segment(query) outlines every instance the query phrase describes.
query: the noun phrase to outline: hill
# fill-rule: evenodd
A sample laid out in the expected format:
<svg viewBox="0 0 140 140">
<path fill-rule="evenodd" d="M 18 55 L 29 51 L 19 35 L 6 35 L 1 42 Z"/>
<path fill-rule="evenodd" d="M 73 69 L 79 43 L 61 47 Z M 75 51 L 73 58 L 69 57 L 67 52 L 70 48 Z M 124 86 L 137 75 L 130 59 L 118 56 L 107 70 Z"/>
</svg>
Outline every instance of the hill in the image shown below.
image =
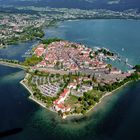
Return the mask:
<svg viewBox="0 0 140 140">
<path fill-rule="evenodd" d="M 131 9 L 138 9 L 140 12 L 140 1 L 138 0 L 0 0 L 0 5 L 5 5 L 24 6 L 34 6 L 45 7 L 47 6 L 55 8 L 71 8 L 88 9 L 108 9 L 117 11 L 121 11 Z"/>
</svg>

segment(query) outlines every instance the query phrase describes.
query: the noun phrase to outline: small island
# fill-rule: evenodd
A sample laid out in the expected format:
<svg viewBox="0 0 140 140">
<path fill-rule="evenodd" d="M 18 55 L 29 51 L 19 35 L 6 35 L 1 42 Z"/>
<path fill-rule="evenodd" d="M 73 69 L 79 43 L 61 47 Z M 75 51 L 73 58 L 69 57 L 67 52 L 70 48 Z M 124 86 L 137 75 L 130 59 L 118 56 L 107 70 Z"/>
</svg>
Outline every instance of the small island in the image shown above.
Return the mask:
<svg viewBox="0 0 140 140">
<path fill-rule="evenodd" d="M 26 74 L 25 78 L 20 83 L 31 93 L 30 98 L 42 106 L 48 109 L 57 113 L 64 118 L 68 116 L 75 115 L 83 115 L 95 107 L 96 104 L 100 102 L 102 98 L 110 94 L 114 91 L 131 81 L 139 80 L 140 76 L 139 74 L 140 68 L 138 64 L 131 70 L 124 72 L 110 64 L 108 64 L 106 60 L 113 60 L 117 59 L 117 55 L 109 50 L 105 48 L 99 48 L 97 47 L 93 48 L 89 48 L 85 45 L 71 42 L 55 38 L 55 39 L 42 40 L 38 45 L 32 49 L 32 53 L 30 57 L 26 58 L 24 62 L 19 62 L 15 60 L 6 60 L 0 59 L 0 64 L 15 66 L 26 70 Z"/>
</svg>

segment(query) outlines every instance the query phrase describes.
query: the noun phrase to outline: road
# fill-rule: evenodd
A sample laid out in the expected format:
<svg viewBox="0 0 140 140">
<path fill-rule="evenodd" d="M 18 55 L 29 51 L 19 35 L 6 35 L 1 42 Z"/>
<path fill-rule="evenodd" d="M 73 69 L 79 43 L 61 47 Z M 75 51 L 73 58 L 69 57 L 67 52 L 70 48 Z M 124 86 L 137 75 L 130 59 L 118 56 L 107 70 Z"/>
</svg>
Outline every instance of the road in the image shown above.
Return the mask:
<svg viewBox="0 0 140 140">
<path fill-rule="evenodd" d="M 46 72 L 54 74 L 58 74 L 57 73 L 62 75 L 67 74 L 69 74 L 71 72 L 71 73 L 75 73 L 75 71 L 71 71 L 58 70 L 51 68 L 41 68 L 33 67 L 35 68 L 30 67 L 32 69 L 34 69 L 34 68 L 39 71 Z M 24 66 L 20 64 L 11 63 L 11 62 L 0 61 L 0 65 L 4 65 L 5 66 L 17 68 L 21 69 L 26 70 L 29 68 L 28 66 Z M 80 69 L 79 72 L 85 74 L 92 75 L 96 74 L 101 75 L 99 74 L 104 74 L 104 71 L 106 70 L 102 69 L 98 69 L 98 71 L 87 69 Z"/>
</svg>

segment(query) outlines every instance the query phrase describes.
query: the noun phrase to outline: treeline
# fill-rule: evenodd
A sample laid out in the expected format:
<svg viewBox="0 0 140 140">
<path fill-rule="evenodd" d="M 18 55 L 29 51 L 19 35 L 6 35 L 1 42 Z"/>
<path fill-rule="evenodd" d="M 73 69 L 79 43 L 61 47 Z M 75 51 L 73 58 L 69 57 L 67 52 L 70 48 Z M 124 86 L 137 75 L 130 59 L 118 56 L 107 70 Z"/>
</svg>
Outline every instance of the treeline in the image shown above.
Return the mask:
<svg viewBox="0 0 140 140">
<path fill-rule="evenodd" d="M 140 65 L 136 65 L 133 69 L 137 70 L 136 71 L 136 72 L 140 72 Z"/>
<path fill-rule="evenodd" d="M 97 86 L 96 89 L 101 91 L 104 92 L 110 92 L 118 88 L 126 83 L 130 81 L 134 81 L 139 79 L 140 77 L 140 75 L 137 73 L 132 74 L 131 76 L 127 77 L 123 80 L 119 82 L 115 82 L 111 84 L 102 86 L 99 84 L 98 88 Z"/>
<path fill-rule="evenodd" d="M 79 113 L 77 114 L 81 113 L 84 114 L 97 103 L 99 102 L 101 97 L 102 97 L 103 94 L 100 92 L 98 92 L 94 90 L 88 92 L 86 92 L 82 95 L 84 96 L 78 98 L 78 101 L 83 105 L 79 107 L 76 107 L 74 113 Z"/>
<path fill-rule="evenodd" d="M 7 45 L 13 45 L 17 44 L 21 42 L 26 42 L 24 41 L 32 40 L 38 38 L 42 38 L 44 35 L 44 33 L 41 27 L 40 28 L 32 27 L 28 27 L 24 29 L 23 32 L 19 33 L 15 32 L 17 33 L 13 33 L 16 34 L 11 37 L 11 38 L 3 40 L 2 43 L 2 44 Z"/>
<path fill-rule="evenodd" d="M 110 56 L 114 56 L 114 53 L 107 50 L 108 49 L 102 48 L 98 50 L 94 53 L 97 55 L 99 54 L 97 53 L 103 53 L 105 55 Z"/>
<path fill-rule="evenodd" d="M 53 101 L 57 99 L 57 97 L 51 97 L 43 95 L 37 87 L 36 85 L 31 85 L 32 87 L 33 92 L 33 96 L 38 100 L 41 101 L 46 104 L 46 107 L 51 107 L 53 103 Z"/>
<path fill-rule="evenodd" d="M 74 113 L 78 113 L 78 114 L 80 113 L 85 114 L 87 110 L 88 110 L 93 107 L 96 103 L 98 103 L 103 95 L 107 93 L 105 92 L 110 92 L 120 87 L 126 83 L 130 81 L 134 81 L 139 79 L 140 77 L 140 76 L 137 72 L 131 75 L 132 76 L 127 77 L 122 81 L 113 83 L 113 84 L 101 86 L 102 85 L 98 85 L 98 87 L 95 87 L 94 90 L 92 90 L 83 94 L 83 97 L 79 97 L 78 100 L 82 105 L 83 106 L 77 107 L 76 106 Z"/>
<path fill-rule="evenodd" d="M 28 86 L 32 88 L 33 94 L 34 97 L 38 100 L 44 103 L 45 105 L 46 103 L 46 107 L 48 107 L 52 106 L 54 99 L 55 101 L 57 97 L 51 97 L 43 95 L 38 88 L 36 84 L 32 84 L 31 80 L 32 82 L 32 75 L 30 75 L 27 80 L 28 80 Z"/>
<path fill-rule="evenodd" d="M 27 36 L 27 37 L 31 37 L 31 39 L 34 39 L 36 37 L 42 38 L 44 35 L 44 33 L 41 27 L 37 28 L 31 27 L 29 27 L 25 29 L 24 32 Z"/>
<path fill-rule="evenodd" d="M 55 38 L 52 38 L 48 39 L 44 39 L 40 42 L 47 45 L 48 45 L 52 43 L 57 41 L 61 41 L 62 39 Z"/>
<path fill-rule="evenodd" d="M 43 60 L 41 57 L 37 57 L 36 55 L 32 55 L 31 57 L 25 59 L 25 60 L 22 64 L 26 66 L 33 66 L 37 64 Z"/>
<path fill-rule="evenodd" d="M 0 58 L 0 61 L 5 62 L 17 64 L 19 64 L 21 63 L 17 60 L 13 60 Z"/>
</svg>

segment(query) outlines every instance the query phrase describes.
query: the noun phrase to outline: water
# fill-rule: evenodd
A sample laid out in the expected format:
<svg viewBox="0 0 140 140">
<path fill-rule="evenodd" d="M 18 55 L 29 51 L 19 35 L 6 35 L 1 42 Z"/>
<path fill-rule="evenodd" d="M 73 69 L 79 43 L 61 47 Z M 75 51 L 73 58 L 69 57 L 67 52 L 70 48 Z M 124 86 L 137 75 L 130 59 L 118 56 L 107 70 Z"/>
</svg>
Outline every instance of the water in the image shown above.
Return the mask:
<svg viewBox="0 0 140 140">
<path fill-rule="evenodd" d="M 139 119 L 140 115 L 139 104 L 140 96 L 139 92 L 140 88 L 140 82 L 132 83 L 125 88 L 122 89 L 110 96 L 106 97 L 100 105 L 96 106 L 93 113 L 89 113 L 84 119 L 78 120 L 61 120 L 61 118 L 53 113 L 41 107 L 37 104 L 28 99 L 29 94 L 27 92 L 18 82 L 24 77 L 24 72 L 16 69 L 0 66 L 0 74 L 1 78 L 0 83 L 0 107 L 1 111 L 0 116 L 0 132 L 9 129 L 17 128 L 22 128 L 22 132 L 15 135 L 9 136 L 2 138 L 5 140 L 21 140 L 33 138 L 34 140 L 43 139 L 41 140 L 50 139 L 56 140 L 59 137 L 60 140 L 65 140 L 65 139 L 69 140 L 74 139 L 89 140 L 93 139 L 94 140 L 115 140 L 126 139 L 131 140 L 135 136 L 139 137 L 139 133 L 140 132 L 136 131 L 140 129 L 140 123 Z"/>
<path fill-rule="evenodd" d="M 140 112 L 139 108 L 140 104 L 140 93 L 139 95 L 140 87 L 140 82 L 131 83 L 125 87 L 116 92 L 110 96 L 106 97 L 95 109 L 84 117 L 78 120 L 63 120 L 58 116 L 54 113 L 47 110 L 39 106 L 39 105 L 28 99 L 29 93 L 18 82 L 25 76 L 24 72 L 18 69 L 11 68 L 0 66 L 0 123 L 0 131 L 16 128 L 22 128 L 22 131 L 17 134 L 9 136 L 3 138 L 3 140 L 23 140 L 27 139 L 42 140 L 50 139 L 54 140 L 58 139 L 63 140 L 78 140 L 76 139 L 85 140 L 120 140 L 125 139 L 129 140 L 140 139 L 140 133 L 139 135 L 140 125 Z M 80 21 L 75 21 L 59 23 L 59 28 L 51 28 L 46 32 L 46 36 L 52 37 L 56 36 L 73 41 L 85 43 L 91 47 L 95 45 L 99 46 L 102 45 L 108 47 L 113 50 L 115 50 L 122 54 L 126 55 L 131 61 L 134 64 L 139 61 L 138 57 L 139 57 L 138 45 L 140 44 L 139 36 L 140 32 L 139 21 L 111 20 L 84 20 Z M 129 33 L 122 33 L 129 29 Z M 116 37 L 118 41 L 114 42 Z M 122 46 L 125 49 L 122 52 Z M 17 57 L 16 53 L 13 58 Z M 129 47 L 133 44 L 133 48 Z"/>
<path fill-rule="evenodd" d="M 130 20 L 77 20 L 75 21 L 71 21 L 59 22 L 56 26 L 46 30 L 46 37 L 55 37 L 62 38 L 68 40 L 86 44 L 87 45 L 91 47 L 96 46 L 106 47 L 107 48 L 118 53 L 126 58 L 128 58 L 128 61 L 132 64 L 136 64 L 140 63 L 140 52 L 138 51 L 140 47 L 140 21 Z"/>
<path fill-rule="evenodd" d="M 20 61 L 23 61 L 25 58 L 21 56 L 25 55 L 25 53 L 27 50 L 31 50 L 34 44 L 35 46 L 37 43 L 38 42 L 34 40 L 32 41 L 31 41 L 15 45 L 11 45 L 5 48 L 1 49 L 0 50 L 0 58 L 9 59 L 16 59 Z"/>
</svg>

